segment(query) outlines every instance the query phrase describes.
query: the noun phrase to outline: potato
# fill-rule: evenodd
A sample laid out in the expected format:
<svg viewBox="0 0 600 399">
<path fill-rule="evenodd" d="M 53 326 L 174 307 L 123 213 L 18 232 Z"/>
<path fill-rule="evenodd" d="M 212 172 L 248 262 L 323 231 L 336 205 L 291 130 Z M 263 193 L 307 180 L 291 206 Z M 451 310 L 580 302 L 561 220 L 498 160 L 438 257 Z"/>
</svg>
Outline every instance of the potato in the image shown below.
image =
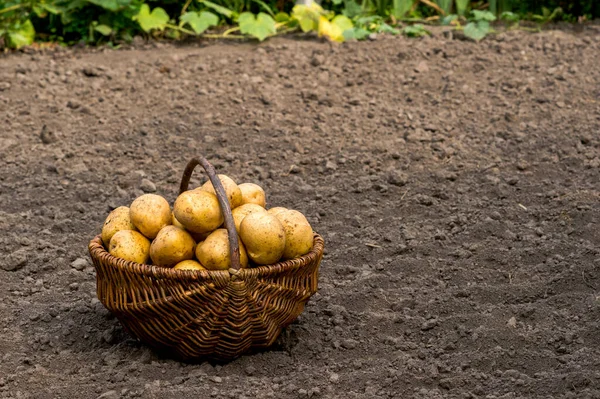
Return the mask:
<svg viewBox="0 0 600 399">
<path fill-rule="evenodd" d="M 185 229 L 185 226 L 178 221 L 175 216 L 173 212 L 172 213 L 172 225 L 173 225 L 182 229 Z"/>
<path fill-rule="evenodd" d="M 276 216 L 283 226 L 285 233 L 285 248 L 282 258 L 285 260 L 293 259 L 306 254 L 311 250 L 313 243 L 313 230 L 306 218 L 301 212 L 294 210 L 288 210 L 278 213 Z"/>
<path fill-rule="evenodd" d="M 203 267 L 200 263 L 194 260 L 185 260 L 176 264 L 174 267 L 175 270 L 207 270 L 207 269 Z"/>
<path fill-rule="evenodd" d="M 196 250 L 196 257 L 205 268 L 211 270 L 228 270 L 231 266 L 231 261 L 228 237 L 228 233 L 226 229 L 218 229 L 213 232 L 202 242 L 197 245 Z M 240 251 L 240 267 L 245 269 L 248 265 L 248 257 L 243 243 L 238 239 Z"/>
<path fill-rule="evenodd" d="M 110 212 L 103 225 L 101 235 L 102 241 L 107 248 L 113 235 L 117 232 L 123 230 L 136 230 L 135 226 L 131 223 L 129 207 L 121 206 L 117 208 Z"/>
<path fill-rule="evenodd" d="M 247 203 L 240 206 L 236 208 L 232 211 L 232 215 L 234 220 L 236 229 L 239 233 L 240 229 L 240 225 L 243 219 L 249 214 L 255 212 L 267 212 L 264 208 L 256 204 L 251 203 Z"/>
<path fill-rule="evenodd" d="M 165 198 L 155 194 L 144 194 L 133 201 L 130 207 L 130 217 L 133 224 L 143 235 L 150 239 L 154 239 L 160 230 L 164 227 L 171 224 L 172 220 L 172 216 L 169 204 Z"/>
<path fill-rule="evenodd" d="M 174 204 L 173 212 L 177 220 L 189 231 L 195 233 L 206 233 L 214 230 L 220 226 L 224 220 L 216 195 L 207 191 L 197 190 L 191 190 L 183 193 L 178 196 Z"/>
<path fill-rule="evenodd" d="M 279 213 L 285 211 L 289 210 L 288 209 L 284 207 L 273 207 L 275 208 L 270 208 L 267 212 L 272 215 L 275 216 Z"/>
<path fill-rule="evenodd" d="M 184 260 L 189 260 L 193 258 L 196 243 L 189 233 L 178 227 L 170 225 L 163 228 L 152 242 L 150 248 L 150 256 L 154 264 L 157 265 L 170 267 Z"/>
<path fill-rule="evenodd" d="M 259 205 L 264 208 L 266 204 L 266 199 L 264 190 L 259 186 L 253 183 L 243 183 L 238 186 L 241 191 L 242 197 L 242 204 L 250 204 L 250 203 Z"/>
<path fill-rule="evenodd" d="M 230 204 L 231 209 L 235 208 L 242 204 L 242 193 L 237 184 L 229 177 L 225 175 L 220 174 L 216 176 L 218 176 L 222 184 Z M 211 181 L 209 180 L 196 190 L 200 190 L 205 191 L 212 193 L 216 195 L 214 188 Z"/>
<path fill-rule="evenodd" d="M 147 263 L 149 258 L 150 242 L 146 237 L 137 231 L 129 230 L 122 230 L 115 233 L 112 237 L 109 244 L 109 253 L 118 258 L 142 264 Z"/>
<path fill-rule="evenodd" d="M 285 247 L 285 231 L 280 221 L 276 217 L 265 212 L 254 212 L 244 218 L 240 226 L 240 237 L 246 248 L 249 258 L 254 262 L 260 265 L 273 264 L 280 260 L 283 254 Z"/>
</svg>

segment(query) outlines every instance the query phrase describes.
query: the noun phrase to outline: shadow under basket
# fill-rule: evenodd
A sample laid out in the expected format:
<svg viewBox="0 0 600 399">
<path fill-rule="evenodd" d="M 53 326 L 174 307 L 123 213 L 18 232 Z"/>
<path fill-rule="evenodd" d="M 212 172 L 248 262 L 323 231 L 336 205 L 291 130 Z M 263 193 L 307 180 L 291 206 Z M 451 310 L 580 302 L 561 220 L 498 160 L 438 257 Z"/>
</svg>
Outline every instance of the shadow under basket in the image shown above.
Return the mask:
<svg viewBox="0 0 600 399">
<path fill-rule="evenodd" d="M 89 252 L 95 266 L 97 281 L 97 294 L 100 301 L 123 325 L 129 333 L 148 345 L 182 360 L 194 360 L 207 359 L 225 361 L 233 359 L 249 351 L 267 348 L 275 342 L 284 327 L 291 323 L 301 314 L 308 299 L 317 291 L 319 266 L 323 255 L 324 242 L 321 236 L 314 232 L 313 247 L 309 253 L 298 258 L 269 265 L 243 269 L 238 267 L 220 271 L 175 270 L 170 268 L 135 263 L 112 256 L 105 248 L 99 235 L 89 242 Z M 218 196 L 223 197 L 224 191 L 215 175 L 203 164 L 215 186 Z M 224 213 L 229 213 L 225 218 L 226 226 L 231 215 L 229 205 L 220 201 Z M 182 182 L 180 192 L 187 190 L 187 181 Z M 205 163 L 211 166 L 201 157 L 195 164 Z M 231 223 L 235 240 L 237 245 L 237 235 Z M 190 176 L 194 166 L 188 166 Z"/>
</svg>

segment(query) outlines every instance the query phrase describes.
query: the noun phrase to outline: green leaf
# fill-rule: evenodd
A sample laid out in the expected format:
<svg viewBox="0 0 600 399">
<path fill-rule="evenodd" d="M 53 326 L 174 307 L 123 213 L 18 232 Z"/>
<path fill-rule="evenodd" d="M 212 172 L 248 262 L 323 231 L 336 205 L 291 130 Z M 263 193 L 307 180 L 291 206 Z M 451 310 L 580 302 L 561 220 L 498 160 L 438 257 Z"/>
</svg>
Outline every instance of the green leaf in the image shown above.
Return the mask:
<svg viewBox="0 0 600 399">
<path fill-rule="evenodd" d="M 363 13 L 362 7 L 354 0 L 344 0 L 344 9 L 342 10 L 342 14 L 350 18 L 353 18 Z"/>
<path fill-rule="evenodd" d="M 290 15 L 284 12 L 280 12 L 276 14 L 274 18 L 275 21 L 280 23 L 283 22 L 288 22 L 290 19 Z"/>
<path fill-rule="evenodd" d="M 109 36 L 111 35 L 113 31 L 112 30 L 109 26 L 102 24 L 94 26 L 94 30 L 100 33 L 105 36 Z"/>
<path fill-rule="evenodd" d="M 189 25 L 193 30 L 196 34 L 200 34 L 207 30 L 209 27 L 218 25 L 219 21 L 218 16 L 208 11 L 204 11 L 200 12 L 187 12 L 180 17 L 180 21 Z"/>
<path fill-rule="evenodd" d="M 142 4 L 139 13 L 135 15 L 132 19 L 140 24 L 141 28 L 147 33 L 153 29 L 163 30 L 168 22 L 169 21 L 169 17 L 166 12 L 162 8 L 158 7 L 154 8 L 151 13 L 148 4 Z"/>
<path fill-rule="evenodd" d="M 489 21 L 478 21 L 476 22 L 469 22 L 465 27 L 463 31 L 464 35 L 476 41 L 483 39 L 490 31 Z"/>
<path fill-rule="evenodd" d="M 36 16 L 40 18 L 45 18 L 48 12 L 38 5 L 33 5 L 32 9 Z"/>
<path fill-rule="evenodd" d="M 506 11 L 501 14 L 500 19 L 504 21 L 511 22 L 518 22 L 520 19 L 519 15 L 515 13 Z"/>
<path fill-rule="evenodd" d="M 211 2 L 206 0 L 199 0 L 199 2 L 210 8 L 211 8 L 218 13 L 228 18 L 231 18 L 238 14 L 235 13 L 235 12 L 227 8 L 217 4 Z"/>
<path fill-rule="evenodd" d="M 274 19 L 269 15 L 264 13 L 260 13 L 256 16 L 249 12 L 245 12 L 239 15 L 238 21 L 241 34 L 247 34 L 256 38 L 260 41 L 264 41 L 267 37 L 276 33 L 276 28 Z"/>
<path fill-rule="evenodd" d="M 340 28 L 341 32 L 345 32 L 347 30 L 351 30 L 354 26 L 351 20 L 347 17 L 343 15 L 338 15 L 330 22 Z"/>
<path fill-rule="evenodd" d="M 492 22 L 496 20 L 496 16 L 492 13 L 488 11 L 473 10 L 472 12 L 473 16 L 473 20 L 478 21 L 487 21 Z"/>
<path fill-rule="evenodd" d="M 470 0 L 457 0 L 455 1 L 457 13 L 461 16 L 464 16 L 466 12 L 468 6 L 470 2 Z"/>
<path fill-rule="evenodd" d="M 451 25 L 454 21 L 458 20 L 458 15 L 454 14 L 449 14 L 451 15 L 444 16 L 441 21 L 441 24 L 444 25 Z"/>
<path fill-rule="evenodd" d="M 12 26 L 8 33 L 8 46 L 16 49 L 32 44 L 34 40 L 35 34 L 35 30 L 30 20 L 28 19 L 22 23 L 18 23 Z"/>
<path fill-rule="evenodd" d="M 414 0 L 393 0 L 392 5 L 392 15 L 396 18 L 403 18 L 413 6 Z"/>
<path fill-rule="evenodd" d="M 432 34 L 427 30 L 425 29 L 423 25 L 419 24 L 418 24 L 410 26 L 406 26 L 402 31 L 402 33 L 408 37 L 419 37 Z"/>
<path fill-rule="evenodd" d="M 343 0 L 332 0 L 332 2 L 334 5 L 338 5 L 342 4 Z"/>
<path fill-rule="evenodd" d="M 260 6 L 269 14 L 273 17 L 275 17 L 275 15 L 271 8 L 263 1 L 261 0 L 251 0 Z"/>
<path fill-rule="evenodd" d="M 394 35 L 395 35 L 401 32 L 400 31 L 385 23 L 383 23 L 379 26 L 378 31 L 380 33 L 386 33 Z"/>
<path fill-rule="evenodd" d="M 106 10 L 114 12 L 119 10 L 120 9 L 120 5 L 118 4 L 117 0 L 87 0 L 87 2 L 94 4 Z"/>
<path fill-rule="evenodd" d="M 349 40 L 353 39 L 358 40 L 362 40 L 366 38 L 370 33 L 369 31 L 363 28 L 359 27 L 355 27 L 355 28 L 348 30 L 344 31 L 343 33 L 345 40 Z"/>
<path fill-rule="evenodd" d="M 52 4 L 40 4 L 40 7 L 44 9 L 50 13 L 56 15 L 58 15 L 64 11 L 60 8 Z"/>
<path fill-rule="evenodd" d="M 292 10 L 291 17 L 299 22 L 302 32 L 314 31 L 318 30 L 319 24 L 319 19 L 323 12 L 323 10 L 317 3 L 313 3 L 310 5 L 296 5 Z"/>
</svg>

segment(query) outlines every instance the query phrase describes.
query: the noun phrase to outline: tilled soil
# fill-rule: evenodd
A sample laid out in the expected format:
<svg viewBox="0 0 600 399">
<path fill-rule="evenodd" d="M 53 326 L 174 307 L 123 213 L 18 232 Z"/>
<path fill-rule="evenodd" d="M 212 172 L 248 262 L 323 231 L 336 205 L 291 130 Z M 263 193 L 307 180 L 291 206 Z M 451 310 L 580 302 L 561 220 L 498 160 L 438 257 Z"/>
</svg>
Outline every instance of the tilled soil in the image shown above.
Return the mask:
<svg viewBox="0 0 600 399">
<path fill-rule="evenodd" d="M 0 57 L 0 397 L 7 398 L 424 398 L 600 398 L 600 30 L 593 25 L 578 33 L 560 29 L 539 34 L 508 32 L 475 44 L 438 34 L 431 38 L 380 37 L 374 41 L 336 45 L 292 38 L 271 40 L 263 44 L 145 45 L 119 50 L 57 50 L 45 53 L 15 54 Z M 145 192 L 156 192 L 174 201 L 186 161 L 202 153 L 222 172 L 241 182 L 252 181 L 266 188 L 269 206 L 287 206 L 304 212 L 326 243 L 318 290 L 299 319 L 287 329 L 273 350 L 246 356 L 225 364 L 188 364 L 161 357 L 129 336 L 96 299 L 94 271 L 86 249 L 110 210 Z"/>
</svg>

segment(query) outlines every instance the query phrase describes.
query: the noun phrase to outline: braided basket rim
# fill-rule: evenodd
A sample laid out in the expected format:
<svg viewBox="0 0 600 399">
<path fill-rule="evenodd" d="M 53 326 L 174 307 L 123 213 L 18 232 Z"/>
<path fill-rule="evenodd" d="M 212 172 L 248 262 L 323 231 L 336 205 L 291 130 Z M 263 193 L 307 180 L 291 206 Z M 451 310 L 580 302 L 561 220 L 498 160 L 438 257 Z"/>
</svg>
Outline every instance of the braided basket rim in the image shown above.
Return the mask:
<svg viewBox="0 0 600 399">
<path fill-rule="evenodd" d="M 176 270 L 172 268 L 146 264 L 142 264 L 118 258 L 110 254 L 104 246 L 100 234 L 93 238 L 89 243 L 88 247 L 90 255 L 95 259 L 102 260 L 105 264 L 109 264 L 120 270 L 132 272 L 141 275 L 158 279 L 170 279 L 185 282 L 205 282 L 212 281 L 216 278 L 221 279 L 235 276 L 240 279 L 251 278 L 266 278 L 273 277 L 288 272 L 293 272 L 314 261 L 322 257 L 324 249 L 324 239 L 317 233 L 313 231 L 313 245 L 310 251 L 301 257 L 272 264 L 236 270 L 232 268 L 225 270 Z"/>
</svg>

